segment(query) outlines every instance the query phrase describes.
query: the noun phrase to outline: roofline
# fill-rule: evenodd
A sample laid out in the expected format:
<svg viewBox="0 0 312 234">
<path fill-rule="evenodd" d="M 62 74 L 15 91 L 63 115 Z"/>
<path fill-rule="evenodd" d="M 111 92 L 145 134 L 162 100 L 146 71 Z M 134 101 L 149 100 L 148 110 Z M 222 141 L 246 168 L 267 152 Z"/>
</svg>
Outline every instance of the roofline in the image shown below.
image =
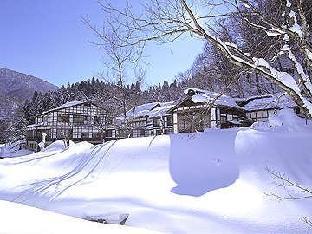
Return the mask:
<svg viewBox="0 0 312 234">
<path fill-rule="evenodd" d="M 42 112 L 42 115 L 41 113 L 40 117 L 51 112 L 61 110 L 66 108 L 70 108 L 68 107 L 63 107 L 59 106 L 59 107 L 54 108 L 50 110 L 48 110 L 44 112 Z M 93 102 L 94 101 L 88 100 L 86 101 L 81 101 L 81 103 L 78 103 L 69 107 L 75 107 L 75 106 L 87 103 L 90 103 L 96 106 L 97 107 L 99 106 Z M 67 102 L 63 104 L 63 105 L 67 103 Z"/>
<path fill-rule="evenodd" d="M 235 102 L 236 102 L 238 106 L 242 106 L 240 105 L 244 106 L 251 102 L 252 101 L 260 99 L 275 97 L 274 96 L 273 94 L 263 94 L 265 95 L 258 96 L 254 96 L 247 98 L 244 99 L 246 100 L 235 100 Z"/>
<path fill-rule="evenodd" d="M 190 99 L 192 101 L 191 96 L 185 95 L 187 96 L 182 97 L 180 101 L 174 106 L 167 111 L 169 112 L 170 110 L 170 112 L 177 108 L 178 108 L 179 105 L 188 99 Z M 216 105 L 214 101 L 211 105 L 213 107 L 224 107 L 232 109 L 237 109 L 244 110 L 244 108 L 237 105 L 237 107 L 230 106 L 218 104 L 217 103 Z M 196 104 L 196 103 L 201 104 L 209 104 L 206 102 L 192 102 Z"/>
<path fill-rule="evenodd" d="M 271 107 L 269 108 L 264 108 L 251 110 L 247 110 L 243 108 L 247 114 L 248 113 L 257 111 L 272 110 L 280 110 L 284 109 L 280 107 L 274 107 L 276 108 L 272 107 Z"/>
</svg>

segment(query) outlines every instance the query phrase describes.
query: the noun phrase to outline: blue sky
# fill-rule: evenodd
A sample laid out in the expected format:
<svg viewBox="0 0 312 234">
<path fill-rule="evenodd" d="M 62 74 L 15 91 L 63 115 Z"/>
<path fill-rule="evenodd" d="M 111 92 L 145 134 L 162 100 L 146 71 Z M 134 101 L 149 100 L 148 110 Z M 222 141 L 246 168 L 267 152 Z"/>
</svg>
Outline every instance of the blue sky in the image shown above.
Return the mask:
<svg viewBox="0 0 312 234">
<path fill-rule="evenodd" d="M 94 36 L 90 31 L 81 21 L 82 16 L 88 16 L 96 23 L 100 25 L 102 21 L 100 10 L 95 0 L 0 0 L 0 67 L 6 67 L 24 73 L 34 75 L 58 85 L 70 83 L 90 78 L 105 69 L 100 51 L 89 42 L 95 40 Z M 149 46 L 146 52 L 148 56 L 146 61 L 150 64 L 147 68 L 146 81 L 146 85 L 156 84 L 165 80 L 173 81 L 175 75 L 188 69 L 191 65 L 196 55 L 200 53 L 203 45 L 201 41 L 193 39 L 187 39 L 185 38 L 173 44 L 159 45 L 153 45 Z"/>
</svg>

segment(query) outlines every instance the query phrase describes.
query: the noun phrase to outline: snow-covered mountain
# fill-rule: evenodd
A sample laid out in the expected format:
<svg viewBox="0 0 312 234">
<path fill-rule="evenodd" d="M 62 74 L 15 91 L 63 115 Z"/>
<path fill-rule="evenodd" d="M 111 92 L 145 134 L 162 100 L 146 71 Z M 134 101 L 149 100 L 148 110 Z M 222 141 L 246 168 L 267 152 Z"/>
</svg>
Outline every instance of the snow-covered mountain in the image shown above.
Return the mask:
<svg viewBox="0 0 312 234">
<path fill-rule="evenodd" d="M 16 108 L 25 100 L 31 97 L 35 91 L 40 92 L 46 92 L 52 90 L 56 90 L 58 87 L 48 82 L 34 76 L 30 75 L 23 74 L 16 71 L 5 68 L 0 68 L 0 119 L 2 118 L 9 117 Z"/>
</svg>

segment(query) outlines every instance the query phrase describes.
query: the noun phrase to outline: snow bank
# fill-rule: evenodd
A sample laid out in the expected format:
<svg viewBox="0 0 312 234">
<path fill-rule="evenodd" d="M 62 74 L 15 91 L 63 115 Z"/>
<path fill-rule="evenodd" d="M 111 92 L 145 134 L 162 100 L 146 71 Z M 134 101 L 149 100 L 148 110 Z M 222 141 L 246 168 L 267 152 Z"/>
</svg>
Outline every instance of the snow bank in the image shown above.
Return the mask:
<svg viewBox="0 0 312 234">
<path fill-rule="evenodd" d="M 269 117 L 268 121 L 264 121 L 256 122 L 251 126 L 251 128 L 259 130 L 263 130 L 263 131 L 272 129 L 276 131 L 286 131 L 291 133 L 294 132 L 312 132 L 312 124 L 311 120 L 307 120 L 303 118 L 299 118 L 294 112 L 293 109 L 287 108 L 283 108 L 285 109 L 280 110 L 276 115 Z"/>
<path fill-rule="evenodd" d="M 296 105 L 294 101 L 286 94 L 284 93 L 279 93 L 281 94 L 270 95 L 266 95 L 250 97 L 244 100 L 248 103 L 244 105 L 244 109 L 248 111 L 252 111 L 266 109 L 277 109 L 290 108 L 294 108 Z"/>
<path fill-rule="evenodd" d="M 199 133 L 197 136 L 189 137 L 189 135 L 174 135 L 171 137 L 170 166 L 170 172 L 172 177 L 177 184 L 173 191 L 179 194 L 183 194 L 196 196 L 200 196 L 210 191 L 228 186 L 234 182 L 238 177 L 238 168 L 237 161 L 234 150 L 234 142 L 237 131 L 232 129 L 225 131 L 221 131 L 212 129 L 206 134 Z M 209 146 L 213 145 L 213 147 L 202 147 L 205 145 Z"/>
<path fill-rule="evenodd" d="M 219 130 L 213 129 L 201 134 L 182 134 L 111 141 L 101 145 L 94 146 L 85 142 L 73 145 L 65 150 L 58 148 L 52 152 L 41 152 L 20 158 L 0 160 L 0 199 L 13 200 L 41 208 L 77 217 L 99 216 L 112 217 L 126 213 L 130 215 L 127 225 L 163 232 L 176 233 L 308 233 L 308 227 L 300 221 L 300 217 L 312 215 L 312 199 L 307 199 L 278 202 L 272 197 L 264 194 L 276 193 L 287 196 L 289 188 L 278 187 L 267 168 L 285 173 L 290 179 L 309 187 L 312 183 L 312 155 L 311 151 L 312 131 L 297 118 L 293 119 L 282 111 L 279 120 L 284 124 L 265 128 L 248 128 Z M 286 130 L 288 125 L 293 126 L 291 131 Z"/>
<path fill-rule="evenodd" d="M 50 144 L 50 145 L 43 149 L 44 152 L 50 152 L 62 150 L 65 150 L 67 146 L 66 147 L 66 143 L 62 140 L 58 140 L 54 142 Z M 75 143 L 73 141 L 69 141 L 69 146 L 73 146 Z"/>
<path fill-rule="evenodd" d="M 97 234 L 109 233 L 111 234 L 132 233 L 136 234 L 143 233 L 157 233 L 146 230 L 137 228 L 115 225 L 106 225 L 94 223 L 88 221 L 67 216 L 22 205 L 4 201 L 0 201 L 0 207 L 1 233 L 12 234 L 40 234 L 44 233 L 55 234 L 69 233 L 82 234 L 88 233 Z"/>
<path fill-rule="evenodd" d="M 25 142 L 24 140 L 20 140 L 9 144 L 4 144 L 0 145 L 0 157 L 3 158 L 12 158 L 21 156 L 26 155 L 31 153 L 31 151 L 25 149 L 21 149 L 21 145 L 25 144 Z"/>
</svg>

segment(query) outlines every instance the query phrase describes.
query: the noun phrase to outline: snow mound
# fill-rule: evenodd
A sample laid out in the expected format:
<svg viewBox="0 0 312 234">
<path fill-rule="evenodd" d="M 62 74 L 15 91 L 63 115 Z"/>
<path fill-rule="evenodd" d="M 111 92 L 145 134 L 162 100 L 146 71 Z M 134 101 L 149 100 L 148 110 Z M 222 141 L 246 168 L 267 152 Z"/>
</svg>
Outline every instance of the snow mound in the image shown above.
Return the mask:
<svg viewBox="0 0 312 234">
<path fill-rule="evenodd" d="M 19 204 L 4 201 L 0 201 L 0 207 L 1 211 L 0 215 L 1 225 L 1 233 L 13 234 L 40 234 L 44 233 L 55 234 L 71 233 L 80 234 L 90 233 L 95 234 L 99 234 L 108 233 L 113 234 L 132 233 L 136 234 L 145 233 L 157 233 L 142 229 L 117 225 L 107 225 L 99 224 L 88 221 L 59 214 Z"/>
<path fill-rule="evenodd" d="M 299 117 L 294 113 L 293 109 L 287 108 L 280 110 L 276 115 L 269 117 L 268 121 L 255 122 L 251 127 L 251 128 L 259 130 L 269 130 L 269 129 L 277 131 L 299 132 L 312 131 L 312 124 L 310 120 L 307 120 Z"/>
<path fill-rule="evenodd" d="M 233 183 L 238 177 L 239 172 L 234 150 L 234 141 L 236 134 L 236 130 L 229 129 L 226 133 L 215 130 L 211 130 L 208 134 L 204 134 L 202 138 L 200 133 L 192 139 L 189 135 L 174 135 L 171 137 L 170 168 L 170 172 L 173 179 L 178 185 L 171 190 L 178 194 L 183 194 L 195 196 L 200 196 L 208 192 L 225 187 Z M 208 148 L 202 147 L 204 145 L 213 145 L 213 147 Z"/>
<path fill-rule="evenodd" d="M 259 96 L 250 97 L 246 99 L 240 100 L 239 102 L 248 103 L 244 105 L 244 109 L 248 111 L 252 111 L 264 109 L 275 109 L 292 108 L 297 107 L 295 103 L 288 95 L 284 93 L 279 93 L 281 94 L 277 94 L 273 95 L 271 94 Z"/>
<path fill-rule="evenodd" d="M 51 152 L 55 151 L 64 150 L 66 147 L 65 142 L 62 140 L 56 140 L 56 141 L 50 144 L 50 145 L 43 149 L 44 152 Z M 73 141 L 69 141 L 69 146 L 73 146 L 75 143 Z"/>
<path fill-rule="evenodd" d="M 0 145 L 0 157 L 3 158 L 11 158 L 18 157 L 29 154 L 32 152 L 21 147 L 25 144 L 25 140 L 18 140 L 18 141 L 8 144 L 6 144 Z"/>
</svg>

